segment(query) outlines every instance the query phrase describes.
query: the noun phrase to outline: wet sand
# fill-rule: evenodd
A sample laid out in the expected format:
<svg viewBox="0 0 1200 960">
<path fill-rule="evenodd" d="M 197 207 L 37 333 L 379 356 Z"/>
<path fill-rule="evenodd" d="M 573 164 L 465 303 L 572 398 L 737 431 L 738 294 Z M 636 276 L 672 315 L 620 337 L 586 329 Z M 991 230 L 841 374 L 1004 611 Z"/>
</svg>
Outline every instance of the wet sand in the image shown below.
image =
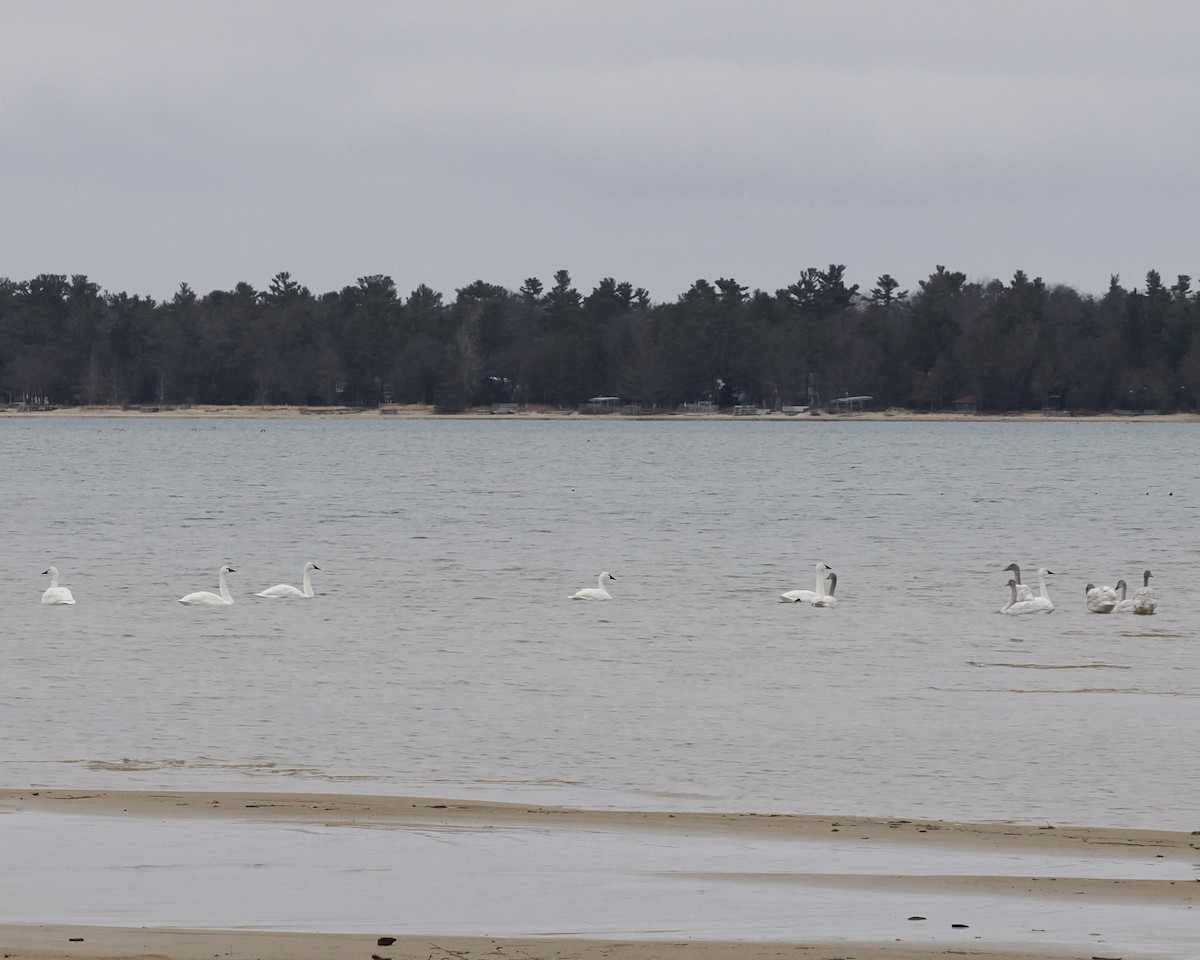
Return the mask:
<svg viewBox="0 0 1200 960">
<path fill-rule="evenodd" d="M 256 820 L 317 822 L 322 824 L 421 825 L 535 825 L 549 827 L 590 827 L 616 830 L 643 829 L 690 834 L 705 832 L 782 839 L 827 839 L 833 834 L 898 843 L 951 845 L 959 848 L 1083 855 L 1125 849 L 1190 860 L 1200 856 L 1200 833 L 1045 824 L 993 823 L 962 823 L 946 821 L 787 814 L 679 812 L 591 809 L 475 800 L 312 793 L 136 791 L 47 789 L 0 789 L 0 811 L 34 810 L 95 816 L 178 817 L 192 818 L 227 817 Z"/>
<path fill-rule="evenodd" d="M 0 789 L 0 814 L 24 811 L 152 820 L 223 819 L 419 830 L 433 827 L 575 829 L 760 839 L 874 841 L 926 853 L 952 850 L 994 855 L 1099 857 L 1162 862 L 1188 868 L 1200 859 L 1200 833 L 1084 827 L 1056 824 L 971 823 L 854 817 L 586 810 L 529 804 L 409 797 L 274 793 Z M 958 943 L 922 942 L 917 928 L 911 941 L 860 943 L 849 923 L 843 941 L 798 943 L 698 940 L 602 940 L 585 937 L 460 937 L 403 935 L 384 929 L 372 934 L 275 933 L 247 930 L 180 930 L 0 924 L 0 959 L 157 957 L 179 960 L 219 957 L 246 958 L 432 960 L 443 958 L 516 958 L 520 960 L 648 960 L 655 957 L 748 960 L 777 957 L 817 960 L 908 960 L 959 957 L 974 959 L 1161 956 L 1150 943 L 1144 953 L 1106 952 L 1102 945 L 1082 943 L 1071 949 L 967 940 Z M 827 889 L 866 889 L 935 895 L 950 892 L 996 898 L 1019 897 L 1127 907 L 1142 905 L 1190 910 L 1200 904 L 1199 880 L 955 874 L 770 873 L 725 874 L 708 871 L 693 876 L 735 882 L 805 885 Z M 381 936 L 396 936 L 394 944 L 379 945 Z"/>
<path fill-rule="evenodd" d="M 1056 952 L 1031 952 L 1017 948 L 1011 951 L 897 943 L 877 944 L 842 942 L 827 944 L 801 944 L 748 941 L 678 941 L 650 942 L 545 938 L 422 937 L 405 935 L 382 947 L 377 936 L 225 931 L 160 930 L 89 927 L 0 925 L 0 956 L 9 960 L 112 960 L 130 958 L 150 958 L 170 960 L 382 960 L 936 960 L 1085 960 L 1098 956 L 1091 950 Z"/>
</svg>

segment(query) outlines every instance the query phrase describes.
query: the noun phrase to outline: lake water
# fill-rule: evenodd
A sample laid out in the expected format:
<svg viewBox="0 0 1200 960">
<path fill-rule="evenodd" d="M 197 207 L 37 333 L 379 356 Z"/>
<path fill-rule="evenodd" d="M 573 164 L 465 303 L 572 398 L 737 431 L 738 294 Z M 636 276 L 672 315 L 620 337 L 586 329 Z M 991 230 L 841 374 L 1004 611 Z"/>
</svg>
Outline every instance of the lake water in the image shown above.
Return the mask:
<svg viewBox="0 0 1200 960">
<path fill-rule="evenodd" d="M 312 790 L 492 797 L 587 805 L 997 819 L 1196 829 L 1200 700 L 1198 429 L 1174 423 L 995 423 L 254 420 L 0 419 L 0 565 L 1 786 Z M 1156 617 L 1089 615 L 1082 605 L 1085 582 L 1136 581 L 1148 566 L 1162 600 Z M 1053 615 L 1000 617 L 1007 563 L 1019 561 L 1029 581 L 1040 564 L 1052 568 Z M 777 603 L 781 591 L 810 586 L 818 559 L 839 572 L 837 609 Z M 173 598 L 215 585 L 221 563 L 233 565 L 233 608 L 185 608 Z M 314 601 L 260 601 L 252 592 L 299 579 L 306 559 L 320 564 Z M 57 564 L 78 605 L 42 607 L 48 564 Z M 617 577 L 610 603 L 567 602 L 603 569 Z"/>
</svg>

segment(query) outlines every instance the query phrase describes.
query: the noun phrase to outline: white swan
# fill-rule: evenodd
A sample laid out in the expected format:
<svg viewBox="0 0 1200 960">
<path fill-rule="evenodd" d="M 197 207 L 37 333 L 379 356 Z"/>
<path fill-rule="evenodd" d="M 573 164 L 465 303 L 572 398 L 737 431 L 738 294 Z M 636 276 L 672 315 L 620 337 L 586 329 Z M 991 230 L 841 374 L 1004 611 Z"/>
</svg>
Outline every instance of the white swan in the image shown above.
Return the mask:
<svg viewBox="0 0 1200 960">
<path fill-rule="evenodd" d="M 303 590 L 287 584 L 279 584 L 259 592 L 256 596 L 266 598 L 314 598 L 314 593 L 311 581 L 311 571 L 321 570 L 315 563 L 307 562 L 303 569 Z"/>
<path fill-rule="evenodd" d="M 67 604 L 75 604 L 76 602 L 70 590 L 59 585 L 59 570 L 52 564 L 42 575 L 51 575 L 51 585 L 44 592 L 41 598 L 41 603 L 46 605 Z"/>
<path fill-rule="evenodd" d="M 1030 602 L 1040 610 L 1048 613 L 1054 609 L 1054 605 L 1050 600 L 1050 593 L 1046 586 L 1046 577 L 1050 577 L 1054 576 L 1054 570 L 1046 570 L 1043 565 L 1038 568 L 1038 595 L 1033 598 Z"/>
<path fill-rule="evenodd" d="M 206 591 L 193 592 L 183 597 L 179 598 L 178 602 L 189 605 L 232 605 L 234 601 L 229 591 L 227 581 L 227 573 L 237 572 L 229 566 L 221 566 L 219 573 L 219 595 Z"/>
<path fill-rule="evenodd" d="M 1136 590 L 1133 600 L 1133 614 L 1150 615 L 1155 614 L 1158 600 L 1156 593 L 1153 588 L 1149 586 L 1149 581 L 1152 576 L 1151 570 L 1146 569 L 1143 575 L 1143 586 Z"/>
<path fill-rule="evenodd" d="M 1012 572 L 1017 588 L 1017 600 L 1021 601 L 1034 599 L 1034 594 L 1031 588 L 1023 584 L 1019 565 L 1014 562 L 1008 565 L 1002 572 Z"/>
<path fill-rule="evenodd" d="M 825 583 L 825 573 L 833 571 L 823 562 L 818 562 L 815 566 L 815 590 L 794 590 L 781 594 L 780 602 L 812 602 L 821 597 L 826 596 Z"/>
<path fill-rule="evenodd" d="M 1049 612 L 1053 609 L 1052 605 L 1049 609 L 1039 603 L 1040 598 L 1034 598 L 1027 600 L 1019 600 L 1018 587 L 1015 579 L 1010 578 L 1006 584 L 1010 590 L 1010 601 L 1001 608 L 1000 612 L 1009 615 L 1017 615 L 1044 612 Z"/>
<path fill-rule="evenodd" d="M 1086 607 L 1089 612 L 1101 614 L 1109 614 L 1114 610 L 1118 602 L 1116 592 L 1111 587 L 1103 586 L 1097 586 L 1089 582 L 1085 587 Z"/>
<path fill-rule="evenodd" d="M 1114 608 L 1113 612 L 1118 613 L 1132 613 L 1134 605 L 1134 598 L 1126 598 L 1127 588 L 1126 580 L 1122 579 L 1117 581 L 1114 589 L 1119 591 L 1120 597 L 1117 604 Z"/>
<path fill-rule="evenodd" d="M 597 587 L 581 589 L 569 597 L 569 599 L 576 600 L 611 600 L 612 596 L 605 588 L 604 584 L 606 580 L 615 582 L 616 578 L 606 571 L 598 575 Z"/>
<path fill-rule="evenodd" d="M 837 574 L 831 571 L 829 572 L 829 584 L 828 593 L 812 600 L 812 606 L 817 607 L 835 607 L 839 604 L 835 594 L 837 583 Z"/>
</svg>

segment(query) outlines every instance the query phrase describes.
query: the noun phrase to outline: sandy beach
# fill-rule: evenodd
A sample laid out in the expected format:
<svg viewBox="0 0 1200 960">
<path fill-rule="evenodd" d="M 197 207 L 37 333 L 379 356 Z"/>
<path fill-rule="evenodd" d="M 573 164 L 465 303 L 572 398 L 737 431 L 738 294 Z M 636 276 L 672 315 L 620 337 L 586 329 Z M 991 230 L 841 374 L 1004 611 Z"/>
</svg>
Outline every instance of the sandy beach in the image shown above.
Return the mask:
<svg viewBox="0 0 1200 960">
<path fill-rule="evenodd" d="M 1194 865 L 1200 854 L 1200 833 L 1112 829 L 1053 824 L 1029 825 L 851 817 L 589 810 L 525 804 L 416 797 L 273 793 L 9 789 L 0 791 L 0 815 L 27 812 L 152 821 L 250 821 L 273 823 L 368 826 L 375 830 L 424 831 L 436 828 L 487 830 L 502 828 L 571 829 L 629 834 L 650 831 L 660 836 L 826 841 L 833 837 L 860 844 L 907 848 L 914 856 L 954 850 L 969 855 L 1151 859 L 1177 871 Z M 603 940 L 586 937 L 491 937 L 423 936 L 410 931 L 381 929 L 369 935 L 245 930 L 194 930 L 0 923 L 3 959 L 157 957 L 184 960 L 221 956 L 237 958 L 347 958 L 399 960 L 481 957 L 562 960 L 731 957 L 737 960 L 797 956 L 814 960 L 913 960 L 932 957 L 1016 958 L 1136 956 L 1126 951 L 1106 954 L 1101 946 L 1082 944 L 1076 950 L 990 942 L 984 937 L 950 945 L 906 938 L 888 942 L 858 942 L 853 923 L 835 943 L 692 940 Z M 1105 878 L 1090 876 L 995 876 L 967 870 L 957 874 L 899 873 L 780 872 L 723 876 L 709 872 L 703 878 L 851 890 L 902 891 L 914 899 L 951 892 L 988 899 L 1027 898 L 1116 907 L 1154 906 L 1191 910 L 1200 904 L 1200 880 Z M 396 942 L 380 944 L 379 937 L 394 937 Z M 1144 956 L 1160 955 L 1149 944 Z"/>
<path fill-rule="evenodd" d="M 15 960 L 119 960 L 154 957 L 169 960 L 207 960 L 218 957 L 234 960 L 494 960 L 748 960 L 1004 960 L 1087 960 L 1098 956 L 1090 952 L 1038 952 L 928 947 L 923 945 L 840 942 L 836 944 L 803 944 L 737 941 L 640 942 L 601 940 L 440 937 L 401 936 L 385 947 L 373 936 L 227 931 L 163 930 L 89 927 L 0 925 L 1 956 Z"/>
</svg>

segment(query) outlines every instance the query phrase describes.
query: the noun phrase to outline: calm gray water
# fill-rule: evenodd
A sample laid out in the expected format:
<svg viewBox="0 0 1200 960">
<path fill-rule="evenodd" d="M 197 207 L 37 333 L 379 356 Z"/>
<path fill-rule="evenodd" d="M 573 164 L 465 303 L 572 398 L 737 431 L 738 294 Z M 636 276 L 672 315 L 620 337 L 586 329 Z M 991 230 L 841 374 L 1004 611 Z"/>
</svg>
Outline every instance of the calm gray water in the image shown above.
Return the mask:
<svg viewBox="0 0 1200 960">
<path fill-rule="evenodd" d="M 230 788 L 436 794 L 588 804 L 1198 827 L 1200 676 L 1196 427 L 1143 423 L 833 423 L 1 419 L 0 729 L 2 786 Z M 1155 571 L 1160 613 L 1152 618 L 1089 615 L 1082 605 L 1085 581 L 1134 580 L 1146 566 Z M 1015 618 L 997 615 L 1009 561 L 1053 569 L 1054 614 Z M 838 609 L 777 603 L 780 591 L 811 586 L 817 559 L 839 571 Z M 182 608 L 173 598 L 215 585 L 218 566 L 233 565 L 233 608 Z M 320 564 L 314 601 L 264 601 L 251 594 L 279 581 L 297 584 L 306 559 Z M 55 562 L 78 600 L 76 607 L 42 607 L 43 569 Z M 566 601 L 605 568 L 618 577 L 609 604 Z"/>
</svg>

